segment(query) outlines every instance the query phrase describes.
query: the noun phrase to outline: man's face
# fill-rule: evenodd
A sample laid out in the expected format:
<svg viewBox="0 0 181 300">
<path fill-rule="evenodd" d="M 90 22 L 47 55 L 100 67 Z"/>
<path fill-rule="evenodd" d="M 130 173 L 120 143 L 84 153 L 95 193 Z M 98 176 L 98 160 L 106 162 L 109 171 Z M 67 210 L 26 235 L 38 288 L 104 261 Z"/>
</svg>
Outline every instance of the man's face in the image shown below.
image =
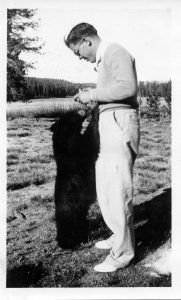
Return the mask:
<svg viewBox="0 0 181 300">
<path fill-rule="evenodd" d="M 71 43 L 69 47 L 74 53 L 75 55 L 79 57 L 79 59 L 83 59 L 92 63 L 95 63 L 96 61 L 96 54 L 95 56 L 93 45 L 91 41 L 87 38 L 82 38 L 80 41 L 75 44 Z"/>
</svg>

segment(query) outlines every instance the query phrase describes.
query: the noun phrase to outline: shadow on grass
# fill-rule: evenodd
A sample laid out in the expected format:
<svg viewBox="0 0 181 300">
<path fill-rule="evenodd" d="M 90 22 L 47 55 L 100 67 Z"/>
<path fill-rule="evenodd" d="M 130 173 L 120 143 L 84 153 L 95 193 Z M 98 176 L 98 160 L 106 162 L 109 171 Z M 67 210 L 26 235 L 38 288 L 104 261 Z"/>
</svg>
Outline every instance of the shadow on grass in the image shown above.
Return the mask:
<svg viewBox="0 0 181 300">
<path fill-rule="evenodd" d="M 101 240 L 109 238 L 112 233 L 106 225 L 100 212 L 99 214 L 97 214 L 96 218 L 92 220 L 91 218 L 89 221 L 89 239 L 92 240 Z"/>
<path fill-rule="evenodd" d="M 7 288 L 22 288 L 34 286 L 47 272 L 44 268 L 43 270 L 42 263 L 37 264 L 39 265 L 28 264 L 30 265 L 23 265 L 19 267 L 7 271 L 7 279 L 6 284 Z"/>
<path fill-rule="evenodd" d="M 135 231 L 136 253 L 135 262 L 137 262 L 144 258 L 147 255 L 148 251 L 153 251 L 160 247 L 164 242 L 170 238 L 171 226 L 171 188 L 164 190 L 161 194 L 155 197 L 149 201 L 134 206 L 134 221 Z M 109 237 L 111 233 L 105 224 L 102 217 L 100 212 L 95 219 L 90 221 L 89 227 L 90 233 L 90 239 L 105 239 Z"/>
<path fill-rule="evenodd" d="M 161 194 L 155 197 L 151 200 L 143 203 L 134 207 L 134 221 L 136 229 L 135 228 L 136 251 L 136 260 L 137 262 L 145 257 L 147 253 L 147 251 L 151 251 L 155 250 L 159 247 L 170 237 L 171 233 L 171 188 L 169 188 L 164 190 Z"/>
<path fill-rule="evenodd" d="M 170 237 L 171 227 L 171 189 L 165 189 L 161 194 L 148 201 L 138 205 L 134 206 L 134 220 L 135 228 L 136 250 L 136 254 L 135 263 L 139 262 L 142 259 L 147 255 L 148 251 L 152 251 L 158 248 Z M 37 265 L 31 264 L 27 265 L 23 265 L 12 269 L 7 271 L 7 287 L 10 288 L 27 287 L 31 287 L 36 286 L 41 279 L 46 276 L 47 272 L 42 266 L 42 262 Z M 107 238 L 110 234 L 102 218 L 101 214 L 98 213 L 96 218 L 90 221 L 90 235 L 91 239 Z M 150 284 L 153 286 L 160 286 L 156 279 Z M 167 281 L 164 286 L 168 286 Z M 75 276 L 74 272 L 72 276 Z M 69 285 L 69 281 L 66 285 Z M 78 283 L 75 284 L 78 286 Z"/>
</svg>

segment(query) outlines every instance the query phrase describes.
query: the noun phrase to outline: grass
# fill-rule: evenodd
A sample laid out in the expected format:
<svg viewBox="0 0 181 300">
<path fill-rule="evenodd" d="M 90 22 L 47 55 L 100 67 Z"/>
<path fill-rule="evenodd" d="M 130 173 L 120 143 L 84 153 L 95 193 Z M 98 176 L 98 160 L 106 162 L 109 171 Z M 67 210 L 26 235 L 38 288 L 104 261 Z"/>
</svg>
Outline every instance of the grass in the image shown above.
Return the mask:
<svg viewBox="0 0 181 300">
<path fill-rule="evenodd" d="M 79 107 L 71 98 L 65 98 L 63 99 L 49 99 L 44 101 L 40 100 L 34 100 L 30 103 L 9 103 L 7 107 L 7 120 L 12 120 L 22 118 L 37 118 L 35 119 L 44 118 L 57 118 L 61 112 L 68 109 L 72 109 L 73 110 Z"/>
<path fill-rule="evenodd" d="M 170 189 L 171 185 L 170 140 L 170 120 L 164 120 L 158 121 L 141 119 L 141 132 L 140 153 L 135 163 L 134 174 L 134 221 L 136 244 L 136 256 L 135 263 L 124 270 L 111 274 L 94 273 L 93 266 L 105 258 L 108 252 L 96 250 L 93 245 L 100 239 L 108 237 L 110 233 L 103 221 L 97 202 L 91 205 L 88 216 L 90 229 L 89 241 L 73 251 L 67 250 L 65 251 L 59 248 L 55 239 L 56 233 L 54 214 L 54 186 L 56 171 L 56 167 L 53 157 L 51 133 L 49 129 L 55 118 L 51 115 L 46 116 L 39 111 L 40 104 L 36 106 L 32 115 L 24 110 L 21 118 L 19 111 L 23 108 L 12 109 L 8 112 L 7 133 L 8 146 L 7 151 L 8 200 L 7 211 L 7 287 L 136 287 L 171 286 L 171 275 L 154 273 L 151 267 L 145 267 L 146 263 L 155 261 L 160 255 L 162 249 L 169 249 L 171 219 Z"/>
</svg>

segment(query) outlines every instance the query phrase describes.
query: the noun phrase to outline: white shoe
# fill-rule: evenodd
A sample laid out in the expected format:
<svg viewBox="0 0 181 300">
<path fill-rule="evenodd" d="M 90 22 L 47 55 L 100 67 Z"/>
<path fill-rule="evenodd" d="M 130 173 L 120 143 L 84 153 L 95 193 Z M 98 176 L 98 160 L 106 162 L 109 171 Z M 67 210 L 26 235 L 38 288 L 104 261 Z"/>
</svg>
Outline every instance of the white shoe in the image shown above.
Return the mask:
<svg viewBox="0 0 181 300">
<path fill-rule="evenodd" d="M 108 250 L 112 249 L 112 247 L 108 240 L 104 240 L 97 242 L 95 245 L 96 248 L 101 249 L 108 249 Z"/>
<path fill-rule="evenodd" d="M 105 262 L 102 262 L 104 263 L 99 264 L 94 267 L 94 270 L 97 272 L 114 272 L 119 269 L 115 266 L 109 264 Z"/>
</svg>

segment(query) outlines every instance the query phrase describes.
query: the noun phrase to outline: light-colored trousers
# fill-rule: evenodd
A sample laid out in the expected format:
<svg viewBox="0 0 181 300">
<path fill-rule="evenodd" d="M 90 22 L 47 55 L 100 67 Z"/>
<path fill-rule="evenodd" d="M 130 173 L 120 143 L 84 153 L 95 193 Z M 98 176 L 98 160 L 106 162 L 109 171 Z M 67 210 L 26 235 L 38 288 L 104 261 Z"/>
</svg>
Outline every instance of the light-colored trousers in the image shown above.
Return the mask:
<svg viewBox="0 0 181 300">
<path fill-rule="evenodd" d="M 133 109 L 117 109 L 115 110 L 102 112 L 99 117 L 100 150 L 100 154 L 96 163 L 96 186 L 98 202 L 105 222 L 113 234 L 108 241 L 113 245 L 109 255 L 105 258 L 107 262 L 121 268 L 129 264 L 129 263 L 134 256 L 134 247 L 133 212 L 132 199 L 133 201 L 133 167 L 136 156 L 138 153 L 140 134 L 139 120 L 137 110 Z"/>
</svg>

